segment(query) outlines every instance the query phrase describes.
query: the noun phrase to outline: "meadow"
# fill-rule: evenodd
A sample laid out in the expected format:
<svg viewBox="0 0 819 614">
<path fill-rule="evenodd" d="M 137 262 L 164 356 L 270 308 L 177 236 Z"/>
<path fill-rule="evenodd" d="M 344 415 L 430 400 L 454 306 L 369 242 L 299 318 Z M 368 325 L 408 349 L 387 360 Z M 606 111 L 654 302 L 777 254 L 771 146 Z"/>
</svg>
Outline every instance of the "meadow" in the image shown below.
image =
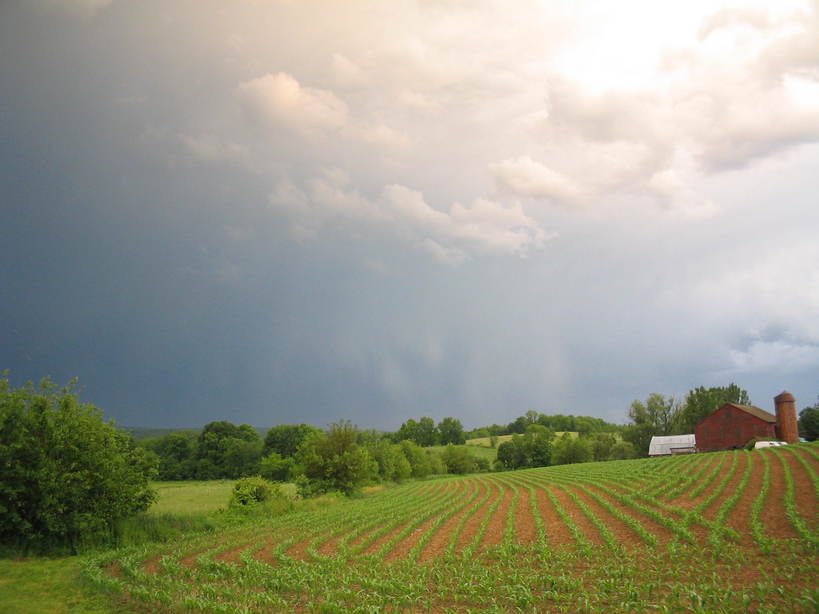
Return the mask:
<svg viewBox="0 0 819 614">
<path fill-rule="evenodd" d="M 120 611 L 213 613 L 308 612 L 816 612 L 819 605 L 819 523 L 817 517 L 819 445 L 803 444 L 785 448 L 571 465 L 414 482 L 315 509 L 305 509 L 167 543 L 121 549 L 86 558 L 83 570 L 85 581 L 114 598 Z"/>
</svg>

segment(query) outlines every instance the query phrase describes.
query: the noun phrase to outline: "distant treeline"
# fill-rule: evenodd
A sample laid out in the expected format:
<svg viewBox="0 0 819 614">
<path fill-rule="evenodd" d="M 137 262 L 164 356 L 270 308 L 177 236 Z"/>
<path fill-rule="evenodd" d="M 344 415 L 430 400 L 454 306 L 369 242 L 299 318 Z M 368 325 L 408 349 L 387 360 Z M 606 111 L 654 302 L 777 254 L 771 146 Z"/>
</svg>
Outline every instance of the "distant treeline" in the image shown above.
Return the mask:
<svg viewBox="0 0 819 614">
<path fill-rule="evenodd" d="M 189 431 L 173 432 L 162 437 L 140 440 L 137 444 L 155 454 L 158 460 L 160 480 L 171 480 L 235 478 L 258 475 L 277 481 L 297 481 L 304 491 L 334 489 L 347 491 L 368 482 L 399 481 L 412 477 L 424 477 L 432 474 L 465 473 L 489 470 L 489 461 L 474 456 L 462 447 L 448 446 L 441 452 L 424 449 L 411 439 L 396 441 L 395 435 L 360 430 L 346 422 L 334 424 L 326 431 L 304 424 L 275 426 L 268 430 L 263 440 L 254 428 L 245 424 L 235 425 L 227 421 L 210 422 L 198 433 Z"/>
<path fill-rule="evenodd" d="M 555 431 L 575 431 L 581 434 L 582 444 L 566 442 L 563 446 L 585 448 L 588 435 L 610 433 L 604 442 L 614 445 L 618 441 L 613 434 L 621 428 L 597 418 L 541 414 L 531 411 L 505 426 L 495 425 L 465 432 L 459 419 L 446 417 L 436 424 L 432 418 L 409 419 L 395 432 L 360 430 L 348 423 L 334 424 L 326 431 L 305 424 L 273 426 L 261 437 L 258 429 L 246 424 L 236 425 L 227 421 L 210 422 L 199 432 L 189 429 L 169 432 L 162 436 L 138 440 L 138 444 L 156 455 L 159 466 L 159 480 L 238 478 L 257 474 L 276 481 L 300 480 L 314 487 L 324 474 L 344 474 L 341 467 L 328 468 L 315 461 L 326 453 L 330 462 L 350 465 L 345 469 L 367 481 L 400 481 L 407 478 L 446 473 L 467 473 L 524 466 L 541 466 L 551 464 L 551 452 L 545 453 L 543 444 L 547 440 L 550 451 Z M 494 447 L 497 443 L 496 436 L 521 434 L 499 447 L 499 462 L 492 468 L 486 459 L 472 454 L 462 446 L 468 438 L 489 437 Z M 333 480 L 331 484 L 320 485 L 346 490 L 345 480 Z M 538 452 L 531 453 L 532 430 L 537 430 Z M 581 452 L 576 462 L 597 458 L 603 453 L 587 456 Z M 430 446 L 447 446 L 441 451 L 430 450 Z M 566 459 L 573 458 L 578 454 L 562 454 Z M 514 446 L 515 454 L 506 454 Z"/>
<path fill-rule="evenodd" d="M 623 430 L 623 426 L 607 422 L 602 419 L 594 417 L 557 414 L 545 414 L 530 410 L 505 426 L 494 424 L 490 426 L 478 428 L 468 433 L 468 438 L 476 438 L 520 434 L 524 434 L 529 426 L 536 424 L 558 432 L 577 432 L 582 435 L 594 433 L 618 433 Z"/>
</svg>

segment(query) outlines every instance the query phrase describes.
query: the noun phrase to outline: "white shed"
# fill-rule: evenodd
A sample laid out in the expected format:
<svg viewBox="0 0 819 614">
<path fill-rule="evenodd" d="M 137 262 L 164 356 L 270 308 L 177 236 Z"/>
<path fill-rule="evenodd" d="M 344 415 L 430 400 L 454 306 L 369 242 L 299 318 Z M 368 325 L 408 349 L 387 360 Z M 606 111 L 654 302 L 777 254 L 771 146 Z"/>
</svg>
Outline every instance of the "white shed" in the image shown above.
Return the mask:
<svg viewBox="0 0 819 614">
<path fill-rule="evenodd" d="M 696 452 L 696 442 L 694 434 L 685 434 L 681 435 L 661 436 L 652 437 L 649 447 L 649 456 L 662 456 L 692 453 Z"/>
</svg>

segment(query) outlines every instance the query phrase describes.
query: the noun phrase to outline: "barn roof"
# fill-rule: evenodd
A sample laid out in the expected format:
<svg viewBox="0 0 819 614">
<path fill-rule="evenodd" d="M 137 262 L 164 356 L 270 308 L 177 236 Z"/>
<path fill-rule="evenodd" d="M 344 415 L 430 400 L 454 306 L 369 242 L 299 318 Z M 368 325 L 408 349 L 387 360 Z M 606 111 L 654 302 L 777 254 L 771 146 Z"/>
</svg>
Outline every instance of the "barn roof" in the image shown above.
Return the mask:
<svg viewBox="0 0 819 614">
<path fill-rule="evenodd" d="M 755 406 L 736 404 L 738 403 L 728 403 L 725 405 L 730 405 L 767 422 L 772 423 L 776 423 L 776 416 L 762 409 Z"/>
</svg>

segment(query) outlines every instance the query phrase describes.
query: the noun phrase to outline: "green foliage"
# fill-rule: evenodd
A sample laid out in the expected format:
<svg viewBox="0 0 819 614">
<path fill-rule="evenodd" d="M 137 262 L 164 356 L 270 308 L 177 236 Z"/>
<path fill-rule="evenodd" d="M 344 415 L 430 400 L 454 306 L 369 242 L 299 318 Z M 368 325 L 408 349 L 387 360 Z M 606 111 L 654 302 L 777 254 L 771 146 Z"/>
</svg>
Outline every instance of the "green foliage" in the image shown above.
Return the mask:
<svg viewBox="0 0 819 614">
<path fill-rule="evenodd" d="M 435 473 L 439 473 L 443 471 L 435 471 L 436 468 L 432 460 L 433 457 L 414 442 L 410 440 L 404 440 L 399 443 L 402 452 L 409 464 L 412 478 L 422 478 Z"/>
<path fill-rule="evenodd" d="M 592 447 L 593 457 L 593 461 L 605 461 L 610 459 L 612 455 L 612 450 L 617 443 L 617 439 L 612 433 L 594 433 L 588 437 Z"/>
<path fill-rule="evenodd" d="M 808 441 L 816 441 L 819 437 L 819 400 L 814 406 L 805 408 L 799 414 L 799 420 L 798 422 L 800 435 Z"/>
<path fill-rule="evenodd" d="M 149 479 L 156 475 L 155 459 L 145 450 L 135 446 L 132 437 L 104 422 L 99 408 L 79 402 L 75 392 L 76 380 L 59 389 L 47 378 L 36 388 L 30 383 L 16 390 L 11 388 L 6 374 L 0 380 L 0 466 L 3 478 L 0 482 L 0 542 L 23 548 L 69 547 L 74 552 L 81 543 L 112 539 L 118 521 L 148 508 L 156 495 L 149 485 Z"/>
<path fill-rule="evenodd" d="M 522 435 L 515 435 L 511 439 L 500 444 L 497 449 L 498 450 L 496 464 L 500 469 L 515 469 L 533 467 L 549 466 L 552 462 L 551 458 L 552 452 L 552 442 L 554 438 L 554 432 L 538 423 L 530 423 L 526 428 L 526 433 Z"/>
<path fill-rule="evenodd" d="M 386 439 L 374 440 L 367 446 L 367 450 L 378 465 L 378 479 L 385 481 L 390 481 L 401 482 L 409 477 L 412 473 L 412 468 L 408 459 L 404 453 L 402 446 L 398 444 L 393 444 Z"/>
<path fill-rule="evenodd" d="M 158 455 L 159 463 L 158 480 L 180 480 L 193 478 L 195 472 L 196 434 L 189 432 L 175 432 L 156 439 L 147 439 L 137 443 Z"/>
<path fill-rule="evenodd" d="M 705 388 L 701 386 L 689 392 L 677 418 L 676 433 L 693 433 L 695 425 L 726 403 L 731 402 L 746 405 L 751 403 L 748 393 L 732 383 L 725 387 L 717 387 Z"/>
<path fill-rule="evenodd" d="M 446 417 L 440 421 L 437 428 L 441 445 L 453 444 L 458 445 L 464 444 L 466 439 L 464 430 L 461 421 L 451 417 Z"/>
<path fill-rule="evenodd" d="M 656 435 L 672 435 L 679 411 L 679 402 L 672 397 L 667 397 L 657 393 L 651 393 L 645 402 L 633 401 L 628 413 L 631 423 L 624 430 L 622 434 L 623 439 L 633 444 L 639 456 L 647 456 L 651 438 Z"/>
<path fill-rule="evenodd" d="M 279 454 L 275 452 L 271 452 L 261 460 L 259 464 L 261 476 L 266 479 L 278 482 L 286 482 L 290 480 L 295 462 L 293 458 L 284 458 Z"/>
<path fill-rule="evenodd" d="M 203 479 L 236 478 L 258 473 L 262 449 L 262 443 L 255 429 L 245 424 L 237 426 L 227 421 L 217 421 L 206 424 L 197 440 L 196 457 L 196 478 Z"/>
<path fill-rule="evenodd" d="M 321 430 L 306 424 L 299 424 L 295 425 L 278 425 L 271 428 L 266 434 L 264 440 L 263 455 L 268 456 L 272 451 L 284 458 L 293 457 L 301 444 L 309 435 L 320 432 Z"/>
<path fill-rule="evenodd" d="M 398 441 L 410 440 L 423 447 L 434 446 L 439 442 L 439 432 L 433 419 L 429 417 L 423 417 L 417 422 L 413 419 L 407 420 L 393 437 Z"/>
<path fill-rule="evenodd" d="M 558 465 L 591 462 L 594 454 L 592 442 L 585 438 L 573 438 L 565 434 L 561 438 L 554 442 L 552 449 L 552 465 Z"/>
<path fill-rule="evenodd" d="M 336 490 L 349 494 L 356 491 L 378 473 L 378 465 L 365 448 L 357 443 L 358 429 L 346 421 L 331 424 L 329 432 L 322 432 L 311 434 L 304 440 L 295 457 L 300 473 L 313 483 L 313 488 L 319 492 Z"/>
<path fill-rule="evenodd" d="M 233 488 L 228 507 L 247 506 L 253 505 L 267 501 L 275 497 L 281 496 L 281 491 L 277 485 L 261 477 L 256 476 L 252 477 L 246 477 L 237 481 Z"/>
<path fill-rule="evenodd" d="M 610 451 L 609 460 L 623 460 L 636 458 L 636 450 L 633 444 L 627 441 L 619 441 L 613 445 Z"/>
<path fill-rule="evenodd" d="M 478 465 L 474 456 L 470 454 L 466 448 L 448 444 L 441 455 L 441 459 L 445 465 L 447 473 L 454 474 L 467 474 L 476 472 L 478 469 Z"/>
</svg>

